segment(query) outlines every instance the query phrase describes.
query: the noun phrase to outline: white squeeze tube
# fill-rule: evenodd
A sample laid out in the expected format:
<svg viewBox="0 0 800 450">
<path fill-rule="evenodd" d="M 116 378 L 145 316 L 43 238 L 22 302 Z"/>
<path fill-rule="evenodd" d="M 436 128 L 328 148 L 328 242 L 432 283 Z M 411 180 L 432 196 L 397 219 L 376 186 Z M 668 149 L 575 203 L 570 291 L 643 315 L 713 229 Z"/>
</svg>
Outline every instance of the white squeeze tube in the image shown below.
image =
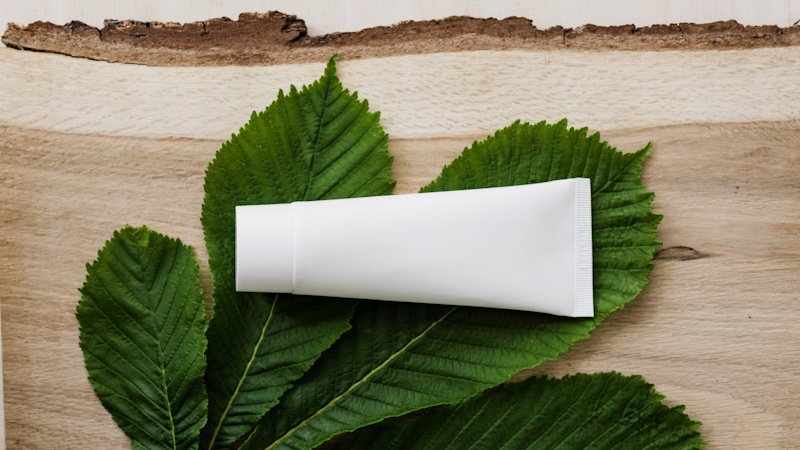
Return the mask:
<svg viewBox="0 0 800 450">
<path fill-rule="evenodd" d="M 536 184 L 470 190 L 236 207 L 236 290 L 247 292 L 266 292 L 498 308 L 540 312 L 571 317 L 593 317 L 591 210 L 590 179 L 576 178 Z"/>
</svg>

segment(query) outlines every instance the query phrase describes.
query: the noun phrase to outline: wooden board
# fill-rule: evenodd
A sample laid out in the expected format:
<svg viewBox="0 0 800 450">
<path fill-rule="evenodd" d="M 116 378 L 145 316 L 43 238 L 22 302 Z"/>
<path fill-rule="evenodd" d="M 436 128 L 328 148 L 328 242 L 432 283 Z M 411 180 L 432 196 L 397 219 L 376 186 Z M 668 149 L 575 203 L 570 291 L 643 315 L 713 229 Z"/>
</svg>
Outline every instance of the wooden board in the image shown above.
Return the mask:
<svg viewBox="0 0 800 450">
<path fill-rule="evenodd" d="M 686 404 L 688 414 L 704 422 L 702 432 L 713 448 L 793 448 L 800 440 L 800 371 L 800 310 L 800 62 L 800 46 L 744 50 L 640 51 L 599 51 L 529 48 L 506 51 L 473 51 L 369 57 L 340 61 L 341 79 L 382 112 L 400 193 L 413 192 L 435 176 L 467 144 L 518 118 L 530 121 L 568 117 L 574 126 L 588 126 L 623 151 L 635 150 L 652 140 L 655 148 L 645 167 L 644 181 L 657 195 L 655 209 L 665 216 L 659 234 L 665 248 L 658 255 L 650 286 L 643 294 L 560 360 L 544 364 L 532 372 L 551 375 L 614 370 L 645 375 L 674 404 Z M 127 448 L 129 443 L 93 395 L 83 366 L 74 311 L 87 263 L 116 227 L 144 224 L 193 244 L 201 261 L 206 258 L 199 221 L 204 169 L 223 140 L 245 122 L 251 111 L 266 106 L 281 88 L 311 81 L 321 74 L 322 63 L 240 67 L 152 67 L 102 62 L 0 48 L 0 79 L 5 101 L 0 113 L 0 275 L 7 440 L 9 448 Z M 203 284 L 210 291 L 209 271 L 203 263 Z"/>
</svg>

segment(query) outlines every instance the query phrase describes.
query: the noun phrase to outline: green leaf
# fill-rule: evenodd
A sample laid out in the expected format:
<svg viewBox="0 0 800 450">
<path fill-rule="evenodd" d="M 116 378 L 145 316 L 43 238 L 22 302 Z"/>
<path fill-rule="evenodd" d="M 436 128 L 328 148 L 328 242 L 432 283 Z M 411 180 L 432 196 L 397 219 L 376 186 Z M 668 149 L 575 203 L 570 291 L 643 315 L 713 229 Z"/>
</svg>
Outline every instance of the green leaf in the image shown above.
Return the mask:
<svg viewBox="0 0 800 450">
<path fill-rule="evenodd" d="M 613 312 L 635 298 L 647 283 L 654 252 L 661 246 L 656 240 L 656 228 L 661 217 L 652 213 L 652 195 L 640 182 L 641 167 L 650 147 L 624 155 L 602 142 L 597 134 L 588 137 L 585 130 L 570 129 L 565 120 L 554 125 L 516 123 L 471 147 L 444 169 L 441 175 L 422 192 L 493 187 L 533 183 L 573 177 L 592 178 L 594 286 L 595 318 L 576 319 L 515 311 L 379 302 L 361 302 L 352 318 L 352 326 L 283 397 L 279 408 L 264 416 L 242 448 L 312 448 L 338 434 L 408 412 L 440 404 L 452 404 L 505 381 L 522 369 L 532 367 L 565 353 L 575 341 L 585 338 Z"/>
<path fill-rule="evenodd" d="M 494 389 L 455 406 L 435 408 L 398 423 L 377 424 L 359 431 L 329 446 L 325 450 L 360 449 L 402 450 L 532 449 L 692 449 L 705 445 L 698 430 L 701 424 L 684 415 L 682 406 L 671 408 L 662 403 L 664 397 L 639 376 L 623 376 L 617 373 L 579 374 L 558 379 L 536 378 Z"/>
<path fill-rule="evenodd" d="M 206 379 L 209 396 L 209 422 L 202 432 L 203 448 L 226 448 L 243 435 L 275 404 L 282 393 L 348 328 L 355 300 L 295 296 L 286 294 L 236 293 L 235 288 L 235 205 L 285 203 L 297 201 L 380 195 L 391 193 L 395 184 L 391 177 L 392 158 L 388 156 L 387 136 L 379 125 L 379 114 L 369 112 L 367 103 L 341 86 L 332 57 L 321 79 L 299 91 L 293 85 L 288 95 L 280 92 L 277 99 L 264 111 L 253 114 L 249 122 L 221 148 L 207 170 L 202 218 L 214 286 L 215 314 L 209 329 L 208 369 Z"/>
<path fill-rule="evenodd" d="M 205 303 L 199 278 L 199 269 L 190 247 L 147 228 L 126 228 L 116 232 L 99 252 L 97 260 L 87 266 L 87 277 L 82 289 L 76 315 L 80 325 L 80 343 L 91 383 L 98 397 L 120 427 L 133 441 L 132 448 L 197 449 L 200 429 L 205 424 L 208 403 L 203 383 L 206 343 L 204 333 L 206 329 Z"/>
</svg>

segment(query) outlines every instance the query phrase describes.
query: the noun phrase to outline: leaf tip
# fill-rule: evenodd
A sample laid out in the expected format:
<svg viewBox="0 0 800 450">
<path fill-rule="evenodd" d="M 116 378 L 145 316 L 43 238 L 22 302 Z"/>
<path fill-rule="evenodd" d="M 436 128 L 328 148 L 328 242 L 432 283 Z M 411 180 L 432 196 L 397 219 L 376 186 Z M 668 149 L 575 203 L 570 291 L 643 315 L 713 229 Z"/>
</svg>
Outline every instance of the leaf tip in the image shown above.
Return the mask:
<svg viewBox="0 0 800 450">
<path fill-rule="evenodd" d="M 341 56 L 337 53 L 331 56 L 328 61 L 325 70 L 325 75 L 333 77 L 337 77 L 337 73 L 336 60 Z"/>
<path fill-rule="evenodd" d="M 653 143 L 652 142 L 648 142 L 644 147 L 636 152 L 635 153 L 636 157 L 641 159 L 642 160 L 643 160 L 648 156 L 651 151 L 653 147 Z"/>
</svg>

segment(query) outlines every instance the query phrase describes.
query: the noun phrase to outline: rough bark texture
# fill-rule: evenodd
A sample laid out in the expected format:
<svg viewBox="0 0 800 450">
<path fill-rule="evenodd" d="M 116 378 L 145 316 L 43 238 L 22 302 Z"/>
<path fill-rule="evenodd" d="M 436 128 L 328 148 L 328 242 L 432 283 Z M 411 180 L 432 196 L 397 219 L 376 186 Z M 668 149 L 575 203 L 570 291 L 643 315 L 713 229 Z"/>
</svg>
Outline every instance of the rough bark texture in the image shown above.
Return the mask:
<svg viewBox="0 0 800 450">
<path fill-rule="evenodd" d="M 352 33 L 337 33 L 321 36 L 308 36 L 304 20 L 279 12 L 241 14 L 237 21 L 225 18 L 183 24 L 169 23 L 107 20 L 103 28 L 98 29 L 76 21 L 60 26 L 47 22 L 36 22 L 25 27 L 11 24 L 1 39 L 7 46 L 18 49 L 56 53 L 104 61 L 163 66 L 265 65 L 324 61 L 336 52 L 348 59 L 468 50 L 541 49 L 610 50 L 666 50 L 735 49 L 800 45 L 800 26 L 781 28 L 774 26 L 744 26 L 735 21 L 717 22 L 706 24 L 672 24 L 638 28 L 633 25 L 606 27 L 587 25 L 573 29 L 555 27 L 545 30 L 537 29 L 529 19 L 514 17 L 501 20 L 454 17 L 438 20 L 399 23 L 390 27 L 375 27 Z"/>
</svg>

